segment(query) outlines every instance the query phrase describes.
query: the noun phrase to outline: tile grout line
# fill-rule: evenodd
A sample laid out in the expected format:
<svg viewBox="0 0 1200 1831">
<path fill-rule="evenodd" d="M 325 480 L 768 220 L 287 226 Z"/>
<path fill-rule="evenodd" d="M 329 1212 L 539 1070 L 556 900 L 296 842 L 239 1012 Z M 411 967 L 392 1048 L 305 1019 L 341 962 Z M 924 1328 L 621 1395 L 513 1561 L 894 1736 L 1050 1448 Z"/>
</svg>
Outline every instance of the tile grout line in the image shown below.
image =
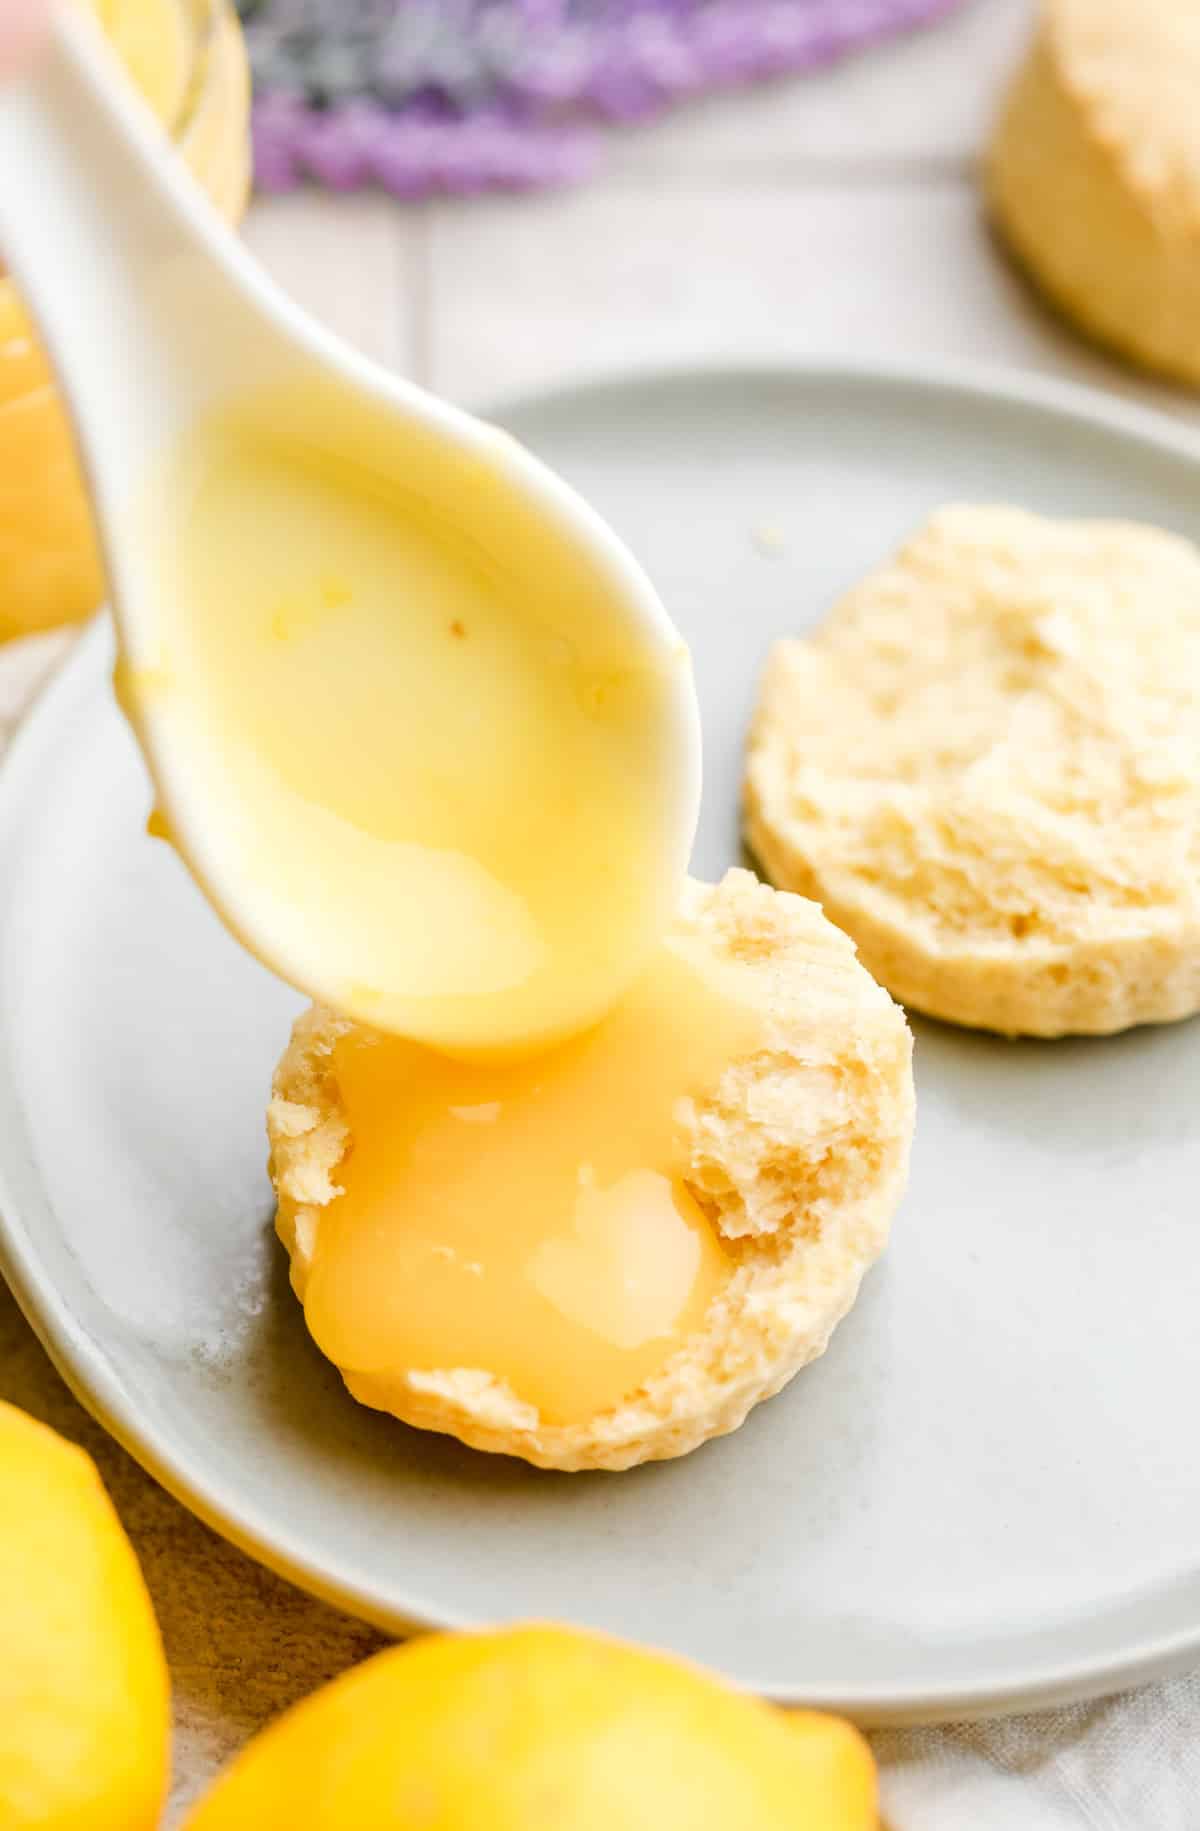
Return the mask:
<svg viewBox="0 0 1200 1831">
<path fill-rule="evenodd" d="M 972 181 L 978 178 L 981 162 L 977 157 L 952 155 L 890 160 L 885 157 L 828 159 L 801 154 L 759 161 L 749 160 L 709 166 L 666 160 L 641 168 L 635 163 L 610 170 L 601 169 L 584 188 L 599 191 L 653 191 L 656 187 L 672 191 L 705 188 L 721 191 L 750 187 L 791 185 L 845 190 L 849 193 L 870 188 L 910 190 L 929 185 Z"/>
<path fill-rule="evenodd" d="M 402 226 L 408 229 L 408 272 L 402 276 L 401 290 L 408 290 L 408 351 L 404 371 L 411 379 L 429 387 L 432 381 L 433 239 L 432 207 L 427 204 L 399 218 Z"/>
</svg>

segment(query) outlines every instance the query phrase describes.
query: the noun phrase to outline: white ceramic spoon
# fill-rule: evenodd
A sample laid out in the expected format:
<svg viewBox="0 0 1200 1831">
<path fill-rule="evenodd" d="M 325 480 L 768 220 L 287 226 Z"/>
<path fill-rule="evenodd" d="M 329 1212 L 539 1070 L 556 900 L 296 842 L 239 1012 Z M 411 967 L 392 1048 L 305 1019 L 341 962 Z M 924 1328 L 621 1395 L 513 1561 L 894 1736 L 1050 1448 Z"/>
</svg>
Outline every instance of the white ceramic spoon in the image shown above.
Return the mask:
<svg viewBox="0 0 1200 1831">
<path fill-rule="evenodd" d="M 214 786 L 233 752 L 221 737 L 179 716 L 173 694 L 145 695 L 132 710 L 171 838 L 223 919 L 274 971 L 312 995 L 356 1016 L 448 1047 L 483 1048 L 535 1042 L 591 1021 L 619 991 L 642 941 L 666 919 L 690 850 L 699 799 L 699 727 L 691 675 L 680 639 L 643 572 L 600 518 L 540 462 L 485 424 L 362 358 L 288 302 L 210 207 L 119 70 L 94 21 L 71 4 L 58 12 L 46 54 L 30 77 L 0 93 L 0 247 L 36 317 L 69 403 L 101 530 L 121 652 L 133 671 L 159 666 L 166 623 L 162 574 L 140 533 L 136 510 L 150 479 L 216 409 L 272 388 L 291 401 L 292 436 L 319 443 L 333 420 L 368 427 L 375 455 L 392 439 L 389 468 L 433 516 L 503 563 L 504 528 L 519 530 L 525 562 L 543 550 L 564 582 L 554 608 L 560 637 L 571 643 L 576 600 L 601 601 L 620 650 L 642 652 L 666 683 L 628 724 L 625 781 L 657 843 L 634 857 L 595 840 L 586 803 L 553 837 L 553 868 L 584 910 L 619 884 L 628 922 L 611 960 L 572 978 L 569 960 L 524 983 L 489 989 L 485 977 L 463 997 L 392 992 L 386 946 L 363 920 L 361 875 L 341 888 L 317 838 L 306 838 L 325 907 L 319 922 L 291 884 L 273 881 L 269 844 L 249 870 L 246 848 L 230 838 L 247 788 L 237 781 L 223 799 Z M 461 955 L 489 945 L 456 906 Z M 435 898 L 423 920 L 432 938 L 448 914 Z"/>
</svg>

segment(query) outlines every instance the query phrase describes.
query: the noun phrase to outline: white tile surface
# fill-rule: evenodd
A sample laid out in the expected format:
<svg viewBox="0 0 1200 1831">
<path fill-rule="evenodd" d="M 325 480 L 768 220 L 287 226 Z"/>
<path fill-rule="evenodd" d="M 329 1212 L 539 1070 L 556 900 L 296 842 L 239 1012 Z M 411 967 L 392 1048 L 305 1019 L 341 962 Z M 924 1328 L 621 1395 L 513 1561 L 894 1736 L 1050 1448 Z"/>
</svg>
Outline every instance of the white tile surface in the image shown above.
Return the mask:
<svg viewBox="0 0 1200 1831">
<path fill-rule="evenodd" d="M 925 184 L 833 185 L 759 179 L 735 186 L 680 184 L 663 190 L 599 187 L 569 197 L 438 208 L 432 219 L 430 377 L 435 386 L 461 398 L 482 398 L 500 386 L 521 387 L 627 363 L 715 356 L 768 356 L 791 349 L 847 348 L 869 353 L 927 348 L 988 353 L 1007 341 L 1020 343 L 1021 319 L 1007 308 L 1005 277 L 979 229 L 974 194 L 966 181 L 950 179 Z M 487 274 L 503 274 L 503 284 L 488 283 Z"/>
<path fill-rule="evenodd" d="M 391 366 L 411 370 L 413 359 L 413 320 L 421 253 L 421 224 L 381 196 L 367 195 L 335 198 L 301 192 L 254 205 L 245 226 L 245 239 L 286 290 L 300 303 L 368 355 Z"/>
<path fill-rule="evenodd" d="M 915 181 L 842 183 L 758 180 L 722 186 L 694 182 L 657 189 L 602 185 L 564 197 L 436 207 L 431 220 L 429 378 L 435 387 L 467 401 L 628 363 L 717 357 L 762 359 L 793 352 L 837 352 L 881 357 L 915 355 L 982 360 L 1051 372 L 1118 390 L 1200 423 L 1200 411 L 1172 390 L 1143 382 L 1080 342 L 1041 305 L 1003 257 L 988 230 L 973 180 L 938 177 Z"/>
<path fill-rule="evenodd" d="M 853 56 L 802 81 L 792 81 L 683 108 L 643 132 L 614 138 L 606 170 L 630 176 L 676 171 L 745 174 L 864 167 L 883 173 L 897 165 L 965 165 L 973 159 L 1004 81 L 1031 27 L 1034 0 L 970 0 L 961 13 L 866 54 Z"/>
</svg>

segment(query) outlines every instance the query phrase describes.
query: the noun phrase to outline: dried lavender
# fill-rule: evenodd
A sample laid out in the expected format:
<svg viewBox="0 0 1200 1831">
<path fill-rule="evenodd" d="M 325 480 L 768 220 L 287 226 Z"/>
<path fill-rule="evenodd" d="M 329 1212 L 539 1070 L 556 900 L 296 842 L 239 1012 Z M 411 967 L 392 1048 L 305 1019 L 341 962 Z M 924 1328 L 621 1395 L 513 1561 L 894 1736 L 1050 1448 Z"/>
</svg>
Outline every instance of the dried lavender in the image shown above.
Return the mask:
<svg viewBox="0 0 1200 1831">
<path fill-rule="evenodd" d="M 647 120 L 683 98 L 812 69 L 889 35 L 916 27 L 956 8 L 963 0 L 240 0 L 255 79 L 255 173 L 261 189 L 280 190 L 309 178 L 339 190 L 376 182 L 403 197 L 533 188 L 570 182 L 586 174 L 598 156 L 600 123 Z"/>
</svg>

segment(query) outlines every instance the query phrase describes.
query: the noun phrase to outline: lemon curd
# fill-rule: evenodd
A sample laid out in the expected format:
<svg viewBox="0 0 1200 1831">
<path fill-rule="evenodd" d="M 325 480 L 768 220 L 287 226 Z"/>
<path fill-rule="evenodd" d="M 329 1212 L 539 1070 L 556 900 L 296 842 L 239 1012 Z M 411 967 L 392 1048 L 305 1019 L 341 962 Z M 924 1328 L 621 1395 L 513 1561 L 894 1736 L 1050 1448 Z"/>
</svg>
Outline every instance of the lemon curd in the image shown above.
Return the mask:
<svg viewBox="0 0 1200 1831">
<path fill-rule="evenodd" d="M 472 1369 L 494 1375 L 550 1424 L 581 1422 L 617 1405 L 659 1369 L 702 1319 L 728 1279 L 732 1262 L 713 1225 L 686 1185 L 685 1101 L 690 1092 L 711 1094 L 727 1064 L 755 1048 L 760 1021 L 706 961 L 703 970 L 665 943 L 648 969 L 602 1024 L 585 1035 L 519 1062 L 474 1064 L 450 1059 L 400 1039 L 352 1029 L 336 1043 L 332 1065 L 352 1143 L 335 1177 L 342 1192 L 322 1214 L 304 1294 L 307 1323 L 318 1345 L 341 1368 L 373 1385 L 415 1370 Z"/>
<path fill-rule="evenodd" d="M 230 926 L 273 965 L 346 1015 L 454 1052 L 532 1049 L 597 1021 L 632 980 L 669 917 L 685 860 L 677 802 L 679 674 L 690 666 L 685 646 L 650 637 L 614 609 L 611 583 L 506 479 L 504 437 L 468 456 L 417 430 L 398 435 L 390 415 L 330 391 L 326 440 L 319 396 L 288 385 L 211 419 L 151 491 L 158 563 L 153 631 L 118 669 L 118 694 L 145 739 L 169 828 L 195 834 L 187 860 Z M 441 506 L 462 497 L 467 537 Z"/>
<path fill-rule="evenodd" d="M 682 1099 L 712 1089 L 752 1031 L 749 1017 L 720 977 L 661 938 L 676 907 L 685 859 L 677 796 L 683 644 L 632 618 L 576 535 L 511 482 L 507 441 L 498 432 L 465 451 L 356 397 L 308 382 L 271 386 L 206 420 L 149 490 L 155 595 L 118 670 L 118 692 L 145 739 L 160 799 L 150 830 L 175 842 L 231 928 L 357 1027 L 342 1036 L 333 1066 L 352 1141 L 304 1283 L 309 1328 L 336 1364 L 365 1378 L 464 1368 L 495 1377 L 550 1422 L 589 1418 L 636 1390 L 700 1322 L 730 1273 L 727 1252 L 687 1185 Z"/>
<path fill-rule="evenodd" d="M 194 25 L 185 0 L 86 0 L 123 62 L 133 82 L 160 120 L 174 124 L 182 112 L 192 71 Z"/>
</svg>

